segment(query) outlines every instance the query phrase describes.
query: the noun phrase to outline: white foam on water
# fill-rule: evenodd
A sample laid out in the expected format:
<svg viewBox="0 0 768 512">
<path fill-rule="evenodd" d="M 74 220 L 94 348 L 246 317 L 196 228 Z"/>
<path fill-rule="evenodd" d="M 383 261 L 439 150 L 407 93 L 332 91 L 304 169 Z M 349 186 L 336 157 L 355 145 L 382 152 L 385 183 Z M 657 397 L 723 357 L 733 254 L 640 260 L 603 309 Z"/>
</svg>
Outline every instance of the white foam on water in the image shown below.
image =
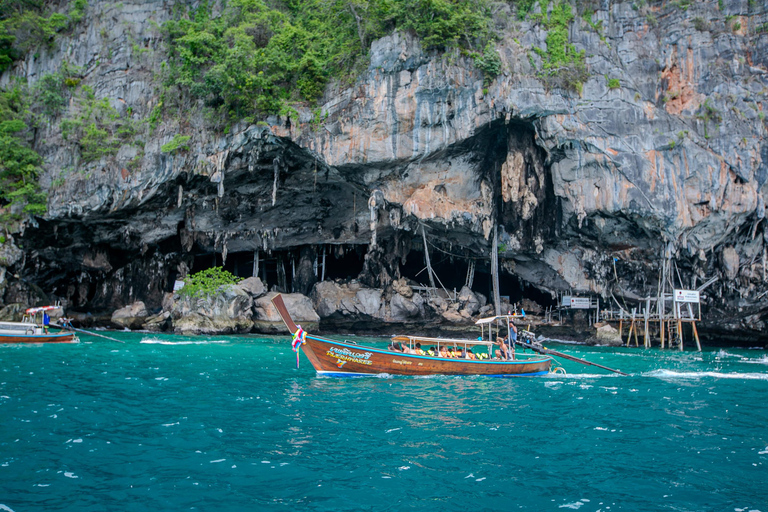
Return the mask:
<svg viewBox="0 0 768 512">
<path fill-rule="evenodd" d="M 766 446 L 764 450 L 758 452 L 758 454 L 763 455 L 767 455 L 768 453 L 768 446 Z"/>
<path fill-rule="evenodd" d="M 482 478 L 478 478 L 477 477 L 476 482 L 480 482 L 485 480 L 487 478 L 485 477 L 480 477 Z"/>
<path fill-rule="evenodd" d="M 211 463 L 218 463 L 226 461 L 226 459 L 216 459 L 218 460 L 213 460 L 209 462 Z"/>
<path fill-rule="evenodd" d="M 64 476 L 70 478 L 75 479 L 80 478 L 72 472 L 64 472 Z"/>
<path fill-rule="evenodd" d="M 227 340 L 195 340 L 177 341 L 165 340 L 157 338 L 143 338 L 139 343 L 146 344 L 175 345 L 194 345 L 217 344 L 225 344 L 230 342 Z"/>
<path fill-rule="evenodd" d="M 768 373 L 734 373 L 714 372 L 710 371 L 704 372 L 684 372 L 661 369 L 642 374 L 646 376 L 664 379 L 699 379 L 708 377 L 712 378 L 750 380 L 768 380 Z"/>
<path fill-rule="evenodd" d="M 567 508 L 576 510 L 585 504 L 580 501 L 575 502 L 567 504 L 560 505 L 559 508 Z"/>
<path fill-rule="evenodd" d="M 0 504 L 0 511 L 9 512 L 15 512 L 11 508 L 3 504 Z"/>
<path fill-rule="evenodd" d="M 563 374 L 549 374 L 544 376 L 545 378 L 566 379 L 591 379 L 598 378 L 615 377 L 619 374 L 611 373 L 604 374 L 588 373 L 569 373 Z"/>
<path fill-rule="evenodd" d="M 393 428 L 386 431 L 385 433 L 389 433 L 395 431 L 401 430 L 403 428 L 399 427 L 397 428 Z"/>
</svg>

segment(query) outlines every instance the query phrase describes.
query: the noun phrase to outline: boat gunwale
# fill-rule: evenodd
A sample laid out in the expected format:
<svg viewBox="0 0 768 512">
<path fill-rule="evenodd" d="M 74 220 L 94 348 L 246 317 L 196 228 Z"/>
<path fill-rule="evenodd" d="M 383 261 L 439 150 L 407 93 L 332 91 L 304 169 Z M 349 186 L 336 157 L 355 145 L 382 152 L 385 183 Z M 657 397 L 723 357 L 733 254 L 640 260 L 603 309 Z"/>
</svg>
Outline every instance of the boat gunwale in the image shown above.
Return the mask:
<svg viewBox="0 0 768 512">
<path fill-rule="evenodd" d="M 547 361 L 555 361 L 551 356 L 546 356 L 530 354 L 522 354 L 527 359 L 503 360 L 479 360 L 425 356 L 414 354 L 408 354 L 395 352 L 388 350 L 378 349 L 362 345 L 351 343 L 342 342 L 309 334 L 306 334 L 306 338 L 321 342 L 342 346 L 346 348 L 358 350 L 363 349 L 382 354 L 391 355 L 395 354 L 399 357 L 404 357 L 447 362 L 468 363 L 484 365 L 505 365 L 514 364 L 518 365 L 522 364 L 541 363 Z"/>
</svg>

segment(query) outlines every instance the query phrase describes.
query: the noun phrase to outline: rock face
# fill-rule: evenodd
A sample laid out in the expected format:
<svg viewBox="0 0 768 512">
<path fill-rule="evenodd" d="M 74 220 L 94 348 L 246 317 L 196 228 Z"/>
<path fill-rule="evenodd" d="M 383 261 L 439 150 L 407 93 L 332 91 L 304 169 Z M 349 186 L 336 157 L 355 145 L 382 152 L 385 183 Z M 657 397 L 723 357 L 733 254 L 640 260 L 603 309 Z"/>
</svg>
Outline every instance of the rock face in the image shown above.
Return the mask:
<svg viewBox="0 0 768 512">
<path fill-rule="evenodd" d="M 489 293 L 491 252 L 499 253 L 503 294 L 515 300 L 561 292 L 642 297 L 657 294 L 660 268 L 674 269 L 675 286 L 693 288 L 717 276 L 707 292 L 708 305 L 733 319 L 736 328 L 758 337 L 768 316 L 768 222 L 765 218 L 768 189 L 768 147 L 764 109 L 768 102 L 768 33 L 760 29 L 768 19 L 739 0 L 707 0 L 681 10 L 671 3 L 602 2 L 588 20 L 578 15 L 569 28 L 570 42 L 587 55 L 588 78 L 577 93 L 549 84 L 536 48 L 546 48 L 546 29 L 530 20 L 511 22 L 498 44 L 503 72 L 487 86 L 470 57 L 428 53 L 411 34 L 396 33 L 372 43 L 370 67 L 351 88 L 329 88 L 321 106 L 323 122 L 316 124 L 313 105 L 299 108 L 296 116 L 268 119 L 266 125 L 234 125 L 224 134 L 194 110 L 186 120 L 164 119 L 142 149 L 130 145 L 60 181 L 60 170 L 79 166 L 55 121 L 42 128 L 36 148 L 44 155 L 50 212 L 22 234 L 24 257 L 6 265 L 4 302 L 30 282 L 84 310 L 112 310 L 142 299 L 151 309 L 158 309 L 181 269 L 223 264 L 245 277 L 261 273 L 271 288 L 312 294 L 320 318 L 408 322 L 431 314 L 392 282 L 404 277 L 426 285 L 425 246 L 444 288 Z M 171 14 L 153 1 L 129 0 L 119 9 L 104 3 L 90 3 L 83 33 L 57 38 L 53 48 L 39 51 L 0 78 L 7 85 L 15 74 L 34 83 L 65 61 L 85 69 L 82 83 L 116 107 L 145 120 L 160 101 L 152 80 L 165 56 L 154 23 L 162 24 Z M 441 308 L 436 300 L 430 311 L 452 321 L 466 320 L 477 304 Z M 190 134 L 189 151 L 163 153 L 160 147 L 181 132 Z M 249 328 L 244 298 L 241 310 L 231 312 L 233 333 Z M 361 288 L 334 286 L 332 277 L 357 278 Z M 142 53 L 130 41 L 144 41 Z"/>
</svg>

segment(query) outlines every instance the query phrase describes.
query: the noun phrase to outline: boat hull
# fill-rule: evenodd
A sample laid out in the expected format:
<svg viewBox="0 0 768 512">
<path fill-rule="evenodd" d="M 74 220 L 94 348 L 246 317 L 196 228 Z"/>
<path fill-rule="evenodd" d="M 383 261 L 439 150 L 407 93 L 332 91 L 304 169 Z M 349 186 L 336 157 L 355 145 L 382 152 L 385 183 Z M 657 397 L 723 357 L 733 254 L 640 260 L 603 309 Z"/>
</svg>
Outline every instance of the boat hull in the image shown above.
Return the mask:
<svg viewBox="0 0 768 512">
<path fill-rule="evenodd" d="M 58 333 L 36 334 L 0 333 L 0 344 L 15 343 L 74 343 L 78 341 L 74 333 Z"/>
<path fill-rule="evenodd" d="M 506 376 L 535 376 L 547 374 L 550 369 L 552 359 L 547 356 L 533 356 L 523 359 L 508 361 L 484 361 L 413 355 L 334 341 L 306 334 L 306 342 L 300 346 L 318 374 L 332 376 L 365 376 L 381 374 L 414 376 L 435 375 L 463 375 Z"/>
</svg>

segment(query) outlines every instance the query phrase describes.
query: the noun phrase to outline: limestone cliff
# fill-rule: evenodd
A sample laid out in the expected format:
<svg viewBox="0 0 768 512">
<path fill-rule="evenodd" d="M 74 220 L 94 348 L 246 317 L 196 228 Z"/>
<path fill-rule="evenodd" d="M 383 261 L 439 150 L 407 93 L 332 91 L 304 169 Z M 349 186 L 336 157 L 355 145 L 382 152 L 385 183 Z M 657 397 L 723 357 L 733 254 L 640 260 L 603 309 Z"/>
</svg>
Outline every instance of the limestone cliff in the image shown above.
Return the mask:
<svg viewBox="0 0 768 512">
<path fill-rule="evenodd" d="M 502 62 L 501 73 L 488 87 L 471 59 L 456 52 L 425 52 L 414 35 L 398 32 L 372 43 L 370 67 L 353 86 L 328 88 L 318 117 L 315 105 L 297 107 L 297 113 L 253 125 L 211 126 L 196 105 L 164 117 L 153 131 L 146 124 L 139 144 L 124 144 L 116 154 L 83 166 L 54 121 L 35 140 L 46 161 L 49 213 L 15 237 L 26 255 L 10 267 L 17 276 L 82 309 L 114 309 L 139 300 L 156 309 L 178 275 L 203 266 L 223 263 L 248 277 L 256 267 L 268 284 L 307 293 L 322 276 L 321 261 L 328 259 L 329 277 L 359 277 L 366 285 L 384 287 L 402 275 L 426 283 L 422 268 L 424 237 L 446 288 L 458 288 L 470 281 L 469 265 L 482 277 L 490 273 L 491 251 L 498 251 L 503 274 L 501 294 L 545 297 L 559 290 L 598 294 L 608 300 L 657 295 L 661 268 L 668 269 L 669 286 L 693 288 L 718 277 L 706 290 L 708 310 L 727 312 L 710 326 L 760 334 L 768 318 L 767 247 L 768 145 L 764 110 L 768 104 L 768 12 L 746 0 L 705 1 L 696 3 L 600 1 L 589 19 L 578 16 L 569 26 L 569 40 L 586 55 L 589 76 L 580 91 L 560 89 L 540 78 L 541 57 L 533 48 L 546 48 L 546 31 L 537 22 L 511 19 L 497 45 Z M 121 112 L 146 120 L 160 102 L 158 78 L 165 55 L 157 26 L 169 18 L 173 2 L 130 0 L 119 3 L 90 2 L 81 31 L 58 39 L 52 49 L 32 54 L 1 78 L 3 84 L 18 75 L 33 83 L 65 60 L 83 69 L 83 83 Z M 190 136 L 185 148 L 163 153 L 162 147 L 178 135 Z M 6 303 L 25 288 L 7 274 Z M 473 288 L 488 295 L 489 281 L 477 278 Z M 494 225 L 499 230 L 499 245 L 492 247 Z"/>
</svg>

